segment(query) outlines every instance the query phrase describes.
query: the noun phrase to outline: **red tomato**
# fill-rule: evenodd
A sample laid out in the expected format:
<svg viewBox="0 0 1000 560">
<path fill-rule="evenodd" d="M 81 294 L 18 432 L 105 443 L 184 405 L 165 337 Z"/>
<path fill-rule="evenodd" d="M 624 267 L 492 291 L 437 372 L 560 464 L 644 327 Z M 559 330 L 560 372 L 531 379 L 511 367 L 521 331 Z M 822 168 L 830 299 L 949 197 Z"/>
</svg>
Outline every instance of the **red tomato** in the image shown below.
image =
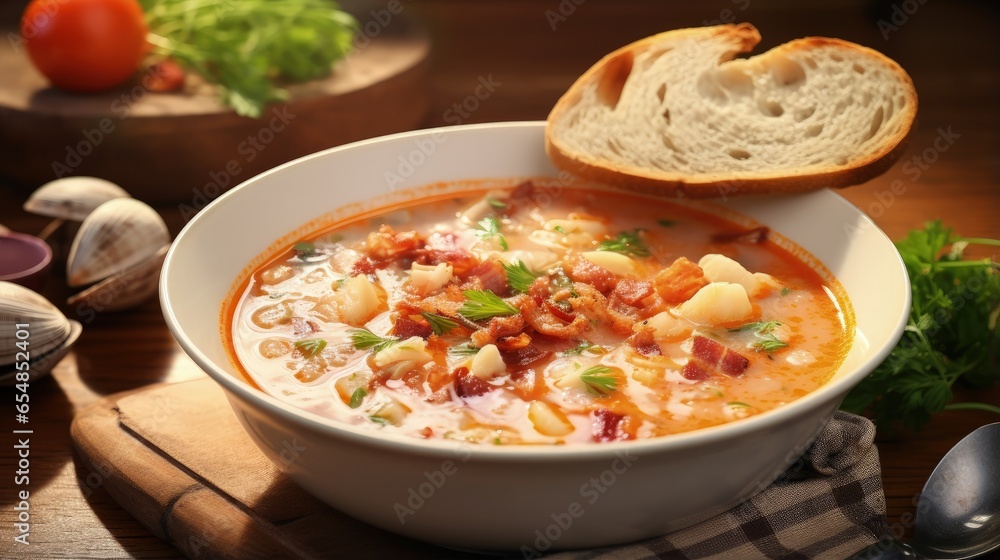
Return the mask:
<svg viewBox="0 0 1000 560">
<path fill-rule="evenodd" d="M 126 81 L 136 70 L 146 51 L 147 28 L 141 8 L 136 0 L 32 0 L 25 9 L 20 28 L 29 56 L 36 68 L 57 87 L 76 92 L 94 92 L 112 88 Z"/>
</svg>

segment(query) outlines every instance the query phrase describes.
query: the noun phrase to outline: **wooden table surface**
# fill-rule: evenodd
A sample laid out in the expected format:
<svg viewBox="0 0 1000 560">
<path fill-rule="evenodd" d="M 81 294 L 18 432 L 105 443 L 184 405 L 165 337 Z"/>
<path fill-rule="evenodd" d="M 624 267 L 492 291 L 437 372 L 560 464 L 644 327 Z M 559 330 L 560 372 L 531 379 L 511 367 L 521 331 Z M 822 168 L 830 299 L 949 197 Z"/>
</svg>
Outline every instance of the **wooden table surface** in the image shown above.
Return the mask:
<svg viewBox="0 0 1000 560">
<path fill-rule="evenodd" d="M 403 9 L 424 20 L 433 36 L 431 109 L 426 126 L 466 122 L 541 119 L 574 78 L 607 51 L 656 31 L 735 19 L 759 26 L 766 48 L 803 35 L 843 37 L 881 50 L 901 63 L 912 75 L 920 96 L 919 124 L 904 160 L 880 178 L 841 193 L 871 216 L 894 239 L 931 218 L 941 218 L 967 236 L 1000 238 L 1000 131 L 997 8 L 986 2 L 923 2 L 900 0 L 896 10 L 891 4 L 837 3 L 832 0 L 797 4 L 764 0 L 718 0 L 680 5 L 662 1 L 502 0 L 469 2 L 437 0 L 401 4 Z M 3 437 L 0 454 L 0 557 L 104 558 L 109 557 L 167 558 L 179 555 L 136 522 L 98 486 L 80 482 L 70 449 L 69 425 L 76 411 L 105 395 L 163 381 L 182 381 L 204 375 L 176 344 L 164 324 L 156 300 L 128 312 L 99 314 L 84 324 L 84 333 L 72 353 L 56 367 L 52 376 L 31 385 L 30 546 L 16 545 L 12 539 L 15 458 L 11 434 Z M 915 499 L 932 468 L 952 445 L 979 425 L 1000 420 L 985 412 L 949 412 L 938 415 L 923 433 L 879 444 L 891 527 L 902 535 L 911 530 Z M 25 192 L 0 181 L 0 222 L 16 230 L 37 233 L 46 222 L 19 210 Z M 455 112 L 453 106 L 474 94 L 481 79 L 492 80 L 496 88 L 473 112 Z M 0 391 L 3 430 L 14 430 L 13 391 Z M 958 398 L 1000 403 L 1000 385 L 986 391 L 958 390 Z M 158 207 L 175 235 L 184 222 L 177 207 Z M 45 293 L 58 301 L 65 295 L 55 274 Z M 387 4 L 371 2 L 376 11 Z"/>
</svg>

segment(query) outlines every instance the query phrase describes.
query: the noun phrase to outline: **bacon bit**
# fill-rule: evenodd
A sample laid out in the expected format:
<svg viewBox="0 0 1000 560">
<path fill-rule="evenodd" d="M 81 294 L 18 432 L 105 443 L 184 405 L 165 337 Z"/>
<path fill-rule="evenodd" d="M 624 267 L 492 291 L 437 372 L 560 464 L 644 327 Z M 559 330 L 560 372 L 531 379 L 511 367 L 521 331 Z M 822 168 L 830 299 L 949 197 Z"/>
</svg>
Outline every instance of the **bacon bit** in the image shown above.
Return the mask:
<svg viewBox="0 0 1000 560">
<path fill-rule="evenodd" d="M 519 350 L 528 347 L 531 343 L 531 338 L 527 333 L 522 333 L 516 336 L 507 336 L 496 339 L 496 346 L 502 351 L 506 351 Z"/>
<path fill-rule="evenodd" d="M 557 305 L 551 300 L 546 300 L 543 305 L 547 311 L 557 318 L 567 323 L 571 323 L 576 318 L 574 314 L 566 311 Z"/>
<path fill-rule="evenodd" d="M 741 231 L 729 232 L 725 232 L 714 234 L 711 238 L 712 243 L 721 243 L 744 242 L 758 244 L 763 242 L 768 238 L 769 232 L 769 228 L 764 225 L 759 227 Z"/>
<path fill-rule="evenodd" d="M 609 271 L 580 256 L 576 256 L 566 260 L 564 264 L 570 266 L 567 271 L 564 265 L 567 276 L 575 282 L 581 282 L 590 285 L 603 294 L 608 292 L 615 288 L 618 279 Z"/>
<path fill-rule="evenodd" d="M 631 439 L 630 435 L 622 429 L 622 423 L 626 416 L 614 413 L 607 409 L 599 409 L 592 412 L 593 426 L 593 435 L 594 441 L 599 442 L 621 441 Z"/>
<path fill-rule="evenodd" d="M 581 314 L 590 319 L 608 324 L 616 333 L 627 336 L 632 334 L 634 324 L 638 318 L 629 316 L 613 308 L 606 297 L 589 284 L 575 282 L 573 288 L 580 296 L 568 300 L 578 314 L 578 319 Z"/>
<path fill-rule="evenodd" d="M 537 277 L 529 288 L 527 295 L 534 300 L 535 304 L 540 306 L 545 299 L 549 297 L 551 283 L 549 278 L 545 276 Z"/>
<path fill-rule="evenodd" d="M 618 282 L 613 291 L 614 294 L 625 303 L 631 306 L 635 306 L 655 292 L 652 284 L 648 282 L 629 279 L 623 279 Z"/>
<path fill-rule="evenodd" d="M 480 289 L 489 290 L 496 294 L 501 296 L 507 292 L 507 282 L 506 273 L 500 261 L 494 258 L 480 263 L 468 270 L 462 277 L 467 280 L 475 278 L 479 279 L 481 287 Z"/>
<path fill-rule="evenodd" d="M 493 387 L 486 381 L 469 372 L 468 368 L 460 367 L 454 373 L 456 394 L 462 399 L 475 396 L 480 396 L 490 391 Z"/>
<path fill-rule="evenodd" d="M 640 354 L 644 356 L 658 356 L 662 355 L 662 350 L 654 338 L 652 329 L 648 328 L 644 328 L 625 340 L 630 345 Z"/>
<path fill-rule="evenodd" d="M 447 263 L 452 265 L 454 274 L 461 277 L 478 264 L 478 259 L 458 245 L 457 237 L 451 233 L 434 233 L 429 236 L 425 247 L 415 251 L 416 261 L 421 264 L 432 265 Z"/>
<path fill-rule="evenodd" d="M 668 304 L 675 305 L 685 302 L 689 299 L 698 291 L 709 283 L 700 266 L 684 257 L 680 257 L 669 267 L 657 274 L 654 280 L 655 290 Z"/>
<path fill-rule="evenodd" d="M 362 275 L 373 275 L 378 268 L 378 266 L 372 259 L 367 256 L 362 256 L 353 264 L 351 276 Z"/>
<path fill-rule="evenodd" d="M 489 320 L 484 327 L 480 327 L 474 323 L 471 325 L 479 328 L 472 335 L 472 341 L 474 346 L 479 347 L 495 343 L 502 338 L 517 335 L 525 328 L 525 318 L 520 314 L 502 317 L 494 317 Z M 461 321 L 461 314 L 455 317 Z"/>
<path fill-rule="evenodd" d="M 714 369 L 731 377 L 740 377 L 745 371 L 749 365 L 749 360 L 738 353 L 713 340 L 700 336 L 694 336 L 693 341 L 692 356 L 710 369 Z"/>
<path fill-rule="evenodd" d="M 520 211 L 531 208 L 534 204 L 536 194 L 534 184 L 530 181 L 526 181 L 516 186 L 506 200 L 507 207 L 504 213 L 507 215 L 512 215 Z"/>
<path fill-rule="evenodd" d="M 702 381 L 708 379 L 711 375 L 693 360 L 690 360 L 684 367 L 681 374 L 687 379 L 694 381 Z"/>
<path fill-rule="evenodd" d="M 427 373 L 426 380 L 429 387 L 434 394 L 427 398 L 435 398 L 439 392 L 451 382 L 454 377 L 453 373 L 445 366 L 438 364 L 434 364 L 429 369 Z M 449 400 L 451 396 L 447 396 L 445 400 Z"/>
<path fill-rule="evenodd" d="M 292 317 L 291 322 L 294 334 L 297 337 L 303 337 L 316 332 L 320 330 L 319 326 L 314 322 L 298 317 Z"/>
<path fill-rule="evenodd" d="M 433 331 L 429 323 L 421 317 L 418 319 L 411 318 L 410 316 L 401 314 L 396 320 L 391 333 L 401 339 L 405 339 L 416 336 L 426 339 L 431 335 Z"/>
<path fill-rule="evenodd" d="M 548 358 L 552 355 L 552 352 L 540 350 L 533 346 L 527 346 L 522 348 L 514 350 L 505 350 L 501 349 L 501 355 L 505 364 L 513 368 L 522 368 Z"/>
<path fill-rule="evenodd" d="M 582 314 L 577 314 L 573 320 L 568 324 L 542 309 L 535 302 L 532 298 L 526 298 L 521 306 L 522 314 L 529 325 L 537 331 L 543 334 L 557 338 L 564 339 L 575 337 L 591 326 L 589 320 Z"/>
<path fill-rule="evenodd" d="M 429 438 L 433 436 L 433 430 L 429 427 L 425 427 L 418 431 L 418 435 L 421 437 L 426 438 L 424 439 Z"/>
<path fill-rule="evenodd" d="M 369 234 L 365 243 L 365 253 L 375 261 L 390 261 L 417 249 L 423 242 L 417 231 L 395 232 L 391 226 L 382 224 L 377 231 Z"/>
</svg>

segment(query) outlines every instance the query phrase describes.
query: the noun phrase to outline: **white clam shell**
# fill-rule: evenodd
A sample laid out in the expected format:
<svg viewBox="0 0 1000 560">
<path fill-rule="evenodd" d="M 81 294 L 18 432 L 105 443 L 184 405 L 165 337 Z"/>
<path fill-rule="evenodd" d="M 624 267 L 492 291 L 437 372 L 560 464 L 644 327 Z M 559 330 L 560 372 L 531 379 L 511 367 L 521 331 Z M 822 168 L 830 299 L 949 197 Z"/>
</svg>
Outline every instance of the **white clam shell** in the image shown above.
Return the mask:
<svg viewBox="0 0 1000 560">
<path fill-rule="evenodd" d="M 107 278 L 69 298 L 67 303 L 77 309 L 90 308 L 97 312 L 123 310 L 140 304 L 157 294 L 160 271 L 170 245 L 165 245 L 144 262 Z"/>
<path fill-rule="evenodd" d="M 0 369 L 24 359 L 19 359 L 18 353 L 27 350 L 30 357 L 39 357 L 57 348 L 68 338 L 71 330 L 71 323 L 60 310 L 38 293 L 13 283 L 0 281 Z M 29 333 L 26 338 L 17 338 L 19 329 Z M 22 348 L 16 344 L 26 341 Z M 25 325 L 22 329 L 17 325 Z"/>
<path fill-rule="evenodd" d="M 107 202 L 98 207 L 83 221 L 71 247 L 67 267 L 67 283 L 73 287 L 87 285 L 109 277 L 146 261 L 170 241 L 169 233 L 165 224 L 157 212 L 144 203 L 131 198 L 119 198 Z"/>
<path fill-rule="evenodd" d="M 82 221 L 94 210 L 105 202 L 118 198 L 126 198 L 130 196 L 126 191 L 114 183 L 100 178 L 81 176 L 62 178 L 46 183 L 33 192 L 23 206 L 24 210 L 36 214 L 72 221 Z"/>
<path fill-rule="evenodd" d="M 82 325 L 76 320 L 68 320 L 70 327 L 69 335 L 61 344 L 45 354 L 32 354 L 29 362 L 28 377 L 29 382 L 48 374 L 67 354 L 82 332 Z M 5 367 L 0 367 L 0 386 L 11 386 L 21 382 L 17 377 L 18 370 L 13 364 Z"/>
</svg>

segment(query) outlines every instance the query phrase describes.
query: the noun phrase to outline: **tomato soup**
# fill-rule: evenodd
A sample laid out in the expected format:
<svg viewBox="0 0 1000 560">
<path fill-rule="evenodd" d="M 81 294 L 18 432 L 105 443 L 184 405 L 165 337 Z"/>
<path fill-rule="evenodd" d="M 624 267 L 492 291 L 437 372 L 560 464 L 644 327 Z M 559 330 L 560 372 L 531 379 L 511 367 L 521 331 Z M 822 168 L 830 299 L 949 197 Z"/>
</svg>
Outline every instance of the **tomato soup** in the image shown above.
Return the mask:
<svg viewBox="0 0 1000 560">
<path fill-rule="evenodd" d="M 294 244 L 255 271 L 226 305 L 227 343 L 235 361 L 251 382 L 272 395 L 318 415 L 367 428 L 425 438 L 444 438 L 491 445 L 602 442 L 657 437 L 722 424 L 767 411 L 814 391 L 836 372 L 853 340 L 851 308 L 832 276 L 798 259 L 764 227 L 748 228 L 688 206 L 636 195 L 566 188 L 551 197 L 529 181 L 514 188 L 428 201 L 342 224 Z"/>
</svg>

